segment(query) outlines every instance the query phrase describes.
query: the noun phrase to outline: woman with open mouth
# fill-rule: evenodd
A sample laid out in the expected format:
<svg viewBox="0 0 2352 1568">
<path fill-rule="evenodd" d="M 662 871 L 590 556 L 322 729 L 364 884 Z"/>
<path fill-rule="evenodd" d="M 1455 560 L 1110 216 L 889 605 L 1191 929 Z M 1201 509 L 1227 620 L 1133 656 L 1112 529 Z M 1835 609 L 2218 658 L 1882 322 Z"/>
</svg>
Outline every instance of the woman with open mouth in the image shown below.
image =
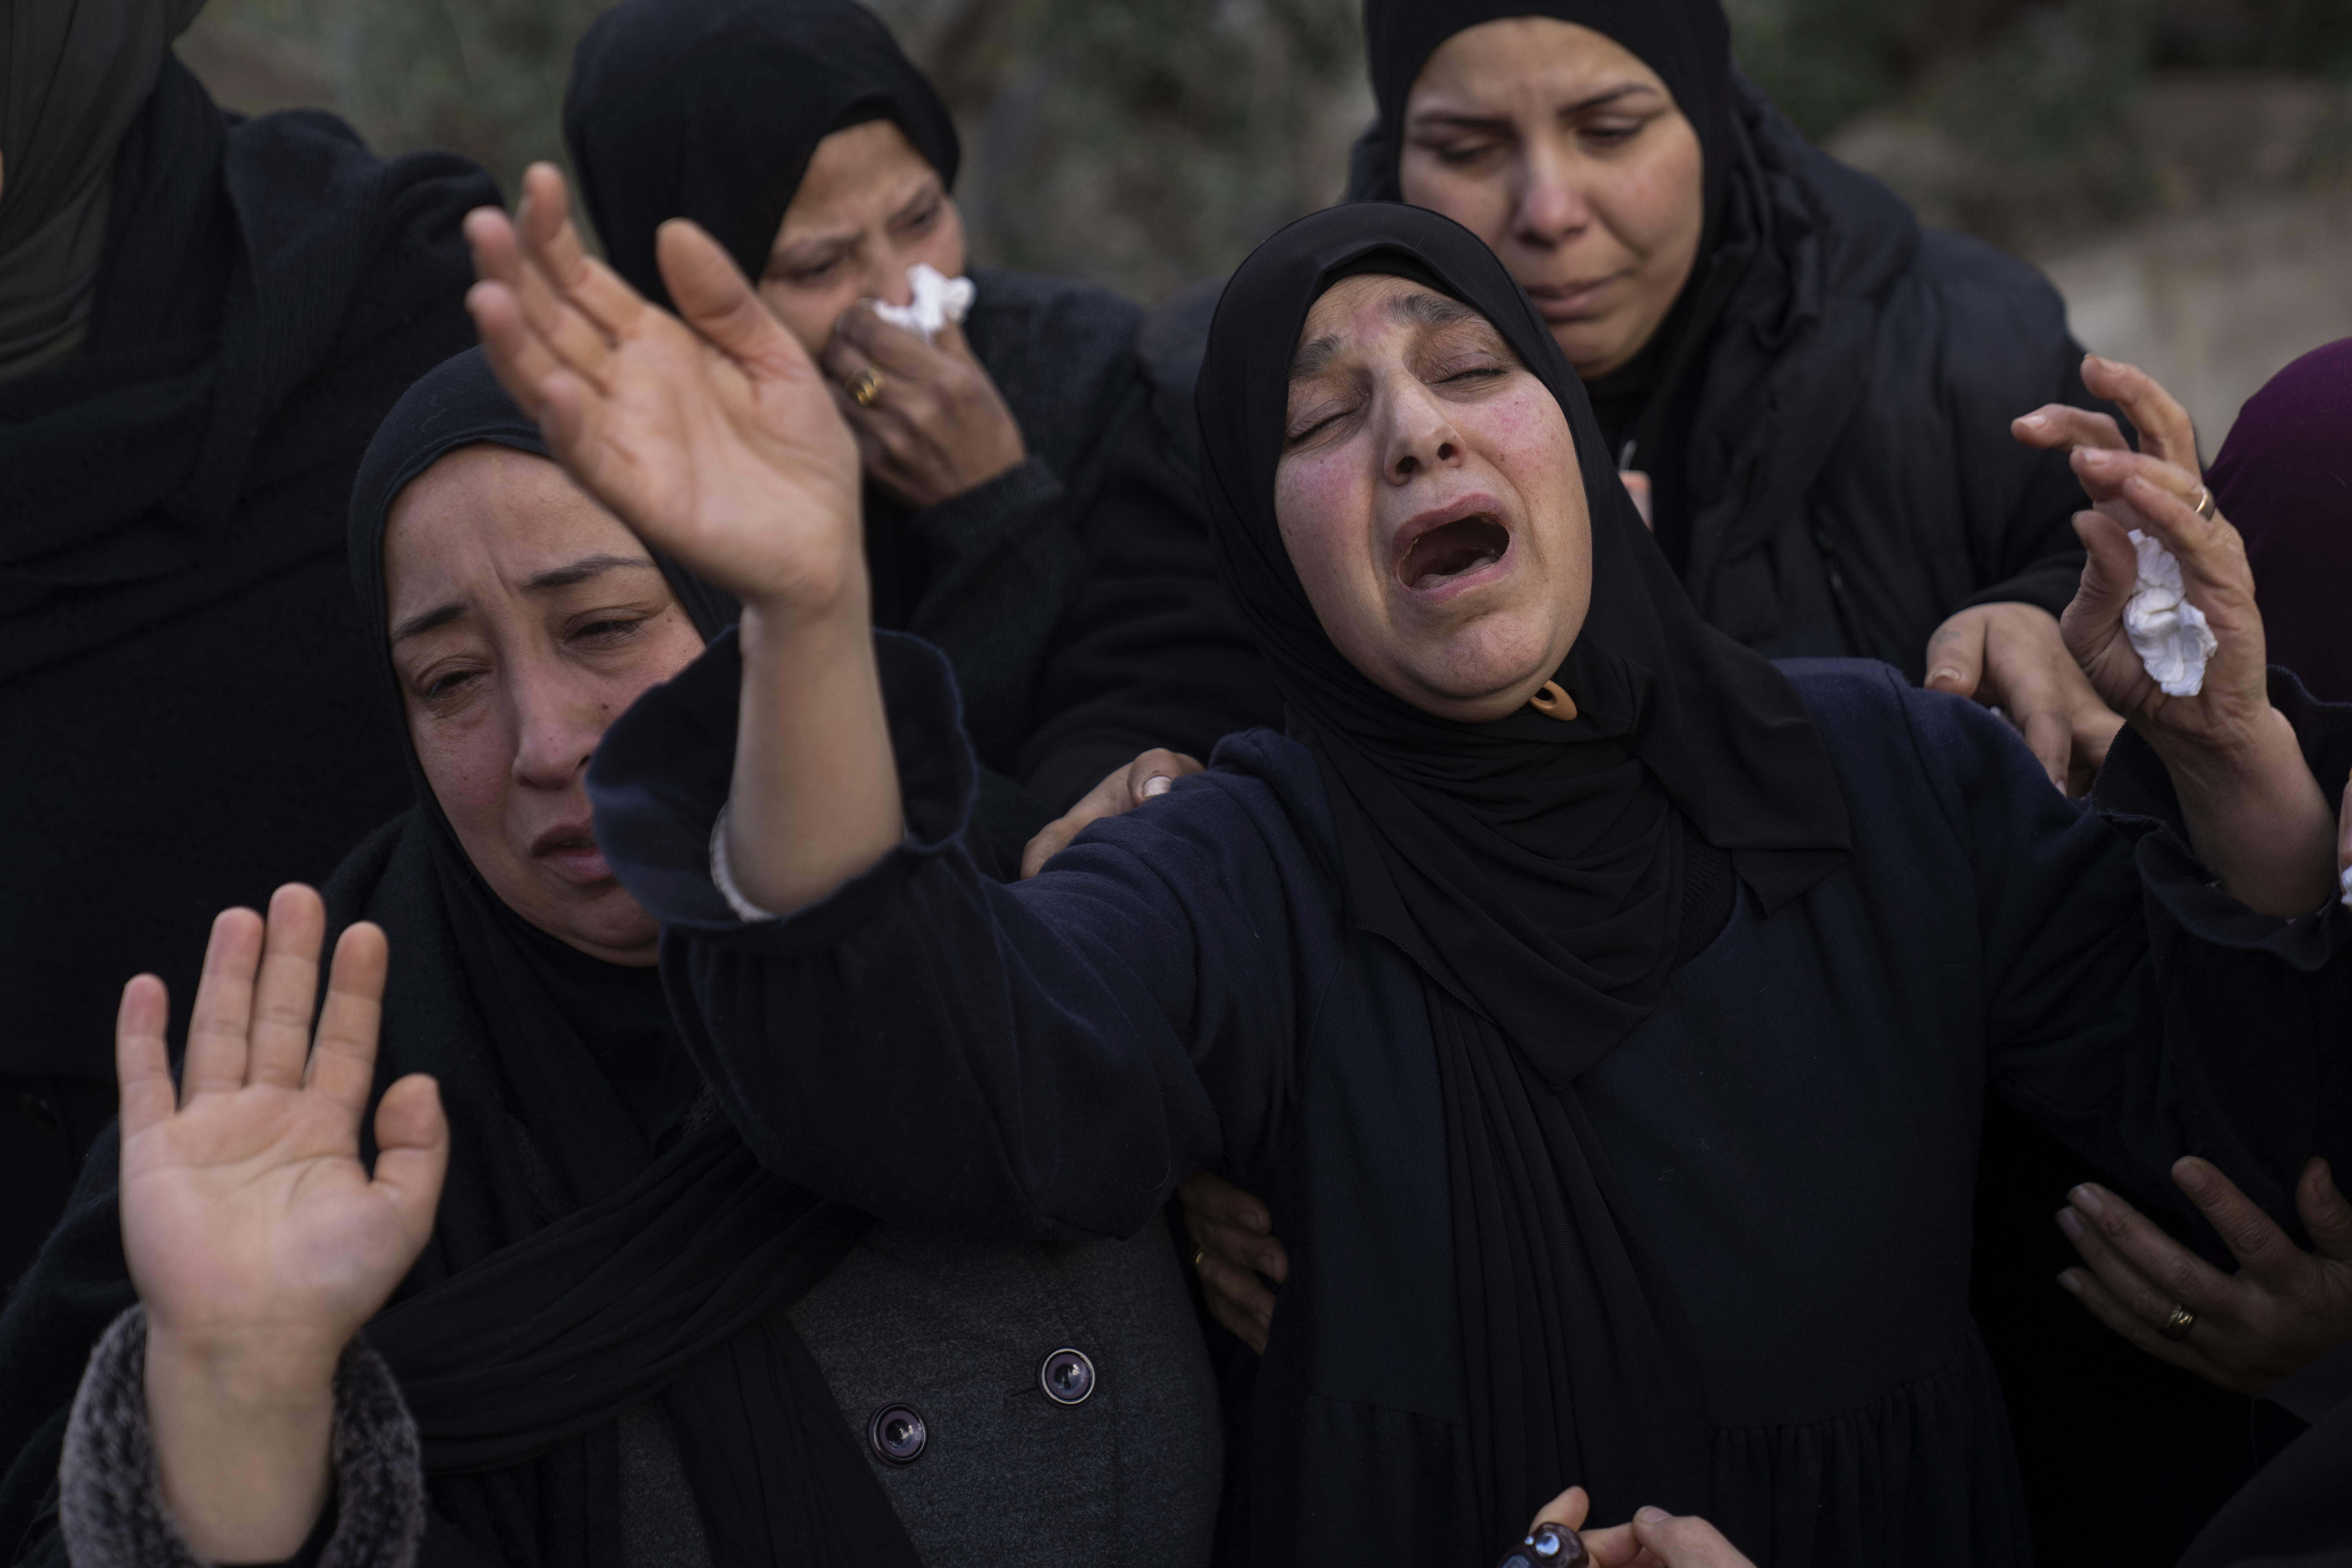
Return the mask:
<svg viewBox="0 0 2352 1568">
<path fill-rule="evenodd" d="M 1200 400 L 1213 516 L 1229 574 L 1295 723 L 1228 739 L 1205 772 L 1087 833 L 1026 882 L 988 878 L 968 850 L 975 774 L 938 651 L 871 626 L 859 537 L 857 450 L 820 374 L 709 235 L 665 225 L 659 260 L 681 321 L 583 253 L 556 172 L 537 168 L 517 224 L 488 209 L 467 220 L 485 280 L 471 300 L 494 363 L 572 475 L 656 550 L 738 597 L 742 620 L 606 731 L 588 776 L 600 851 L 664 935 L 663 968 L 695 1063 L 766 1171 L 887 1218 L 985 1234 L 1078 1240 L 1135 1234 L 1197 1164 L 1222 1160 L 1282 1212 L 1295 1262 L 1265 1357 L 1235 1408 L 1219 1544 L 1227 1562 L 1480 1563 L 1544 1511 L 1604 1524 L 1602 1562 L 1632 1560 L 1620 1521 L 1648 1507 L 1716 1521 L 1690 1563 L 1987 1564 L 2031 1560 L 2004 1415 L 1966 1303 L 1970 1181 L 1985 1081 L 2000 1082 L 2146 1202 L 2161 1203 L 2169 1163 L 2198 1148 L 2273 1205 L 2308 1153 L 2352 914 L 2337 902 L 2331 785 L 2352 768 L 2352 719 L 2265 687 L 2261 626 L 2232 531 L 2193 508 L 2183 472 L 2145 454 L 2084 454 L 2076 467 L 2100 500 L 2069 635 L 2104 695 L 2134 721 L 2103 779 L 2107 812 L 2068 804 L 1999 719 L 1868 663 L 1771 664 L 1703 625 L 1645 538 L 1558 346 L 1491 252 L 1450 219 L 1398 205 L 1334 209 L 1286 228 L 1235 274 L 1213 330 Z M 2162 539 L 2219 640 L 2199 695 L 2164 696 L 2121 628 L 2136 563 L 2126 524 Z M 161 1077 L 161 1042 L 131 1039 L 131 1083 Z M 353 962 L 336 987 L 364 1003 L 372 977 Z"/>
<path fill-rule="evenodd" d="M 743 279 L 690 224 L 665 227 L 662 265 L 689 329 L 580 257 L 553 172 L 536 173 L 520 226 L 478 213 L 476 311 L 495 362 L 568 465 L 635 529 L 744 600 L 741 626 L 614 725 L 589 781 L 605 853 L 664 927 L 697 1058 L 764 1162 L 878 1214 L 1016 1236 L 1125 1236 L 1198 1163 L 1221 1160 L 1281 1213 L 1294 1263 L 1266 1353 L 1240 1407 L 1221 1531 L 1234 1560 L 1476 1562 L 1573 1483 L 1609 1525 L 1646 1505 L 1707 1513 L 1759 1563 L 1984 1564 L 2031 1556 L 2001 1401 L 1967 1310 L 1969 1202 L 1984 1087 L 1992 1079 L 2144 1202 L 2164 1205 L 2173 1160 L 2208 1151 L 2249 1191 L 2275 1201 L 2309 1156 L 2318 1025 L 2343 968 L 2331 788 L 2352 764 L 2345 714 L 2265 689 L 2261 626 L 2232 532 L 2192 506 L 2193 479 L 2153 455 L 2079 453 L 2090 567 L 2070 615 L 2074 651 L 2132 728 L 2106 771 L 2114 816 L 2068 804 L 2000 719 L 1869 663 L 1771 664 L 1704 625 L 1644 535 L 1556 342 L 1489 250 L 1447 218 L 1397 205 L 1337 208 L 1286 228 L 1239 270 L 1221 302 L 1198 394 L 1211 505 L 1229 576 L 1295 720 L 1226 741 L 1210 767 L 1008 888 L 979 875 L 961 845 L 972 783 L 937 656 L 867 621 L 849 440 L 816 423 L 824 387 L 798 347 L 743 305 Z M 2165 697 L 2120 626 L 2136 564 L 2126 526 L 2164 541 L 2220 640 L 2199 696 Z"/>
</svg>

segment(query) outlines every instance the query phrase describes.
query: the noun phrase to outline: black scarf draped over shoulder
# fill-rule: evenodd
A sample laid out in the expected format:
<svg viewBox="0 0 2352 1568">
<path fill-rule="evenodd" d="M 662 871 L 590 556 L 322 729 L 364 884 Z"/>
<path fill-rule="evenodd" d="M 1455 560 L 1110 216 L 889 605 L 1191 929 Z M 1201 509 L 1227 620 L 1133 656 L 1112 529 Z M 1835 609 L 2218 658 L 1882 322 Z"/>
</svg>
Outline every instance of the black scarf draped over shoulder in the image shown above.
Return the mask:
<svg viewBox="0 0 2352 1568">
<path fill-rule="evenodd" d="M 760 279 L 789 205 L 821 141 L 834 132 L 877 119 L 891 119 L 951 189 L 960 162 L 960 143 L 945 104 L 877 16 L 852 0 L 630 0 L 604 13 L 581 39 L 565 100 L 564 132 L 587 208 L 615 269 L 646 298 L 669 303 L 655 258 L 655 232 L 671 217 L 689 217 L 719 241 L 749 279 Z"/>
<path fill-rule="evenodd" d="M 870 1221 L 768 1173 L 709 1100 L 672 1028 L 658 972 L 595 961 L 530 926 L 491 891 L 457 842 L 409 746 L 407 752 L 418 804 L 367 900 L 334 912 L 347 921 L 387 900 L 429 951 L 408 952 L 395 926 L 385 1072 L 435 1071 L 454 1122 L 453 1165 L 428 1252 L 366 1336 L 388 1360 L 418 1423 L 434 1502 L 476 1546 L 513 1563 L 619 1568 L 618 1415 L 656 1400 L 677 1440 L 715 1563 L 913 1565 L 913 1552 L 785 1310 L 839 1261 Z M 487 443 L 548 458 L 540 432 L 499 390 L 479 349 L 427 374 L 394 409 L 370 448 L 353 489 L 350 558 L 362 616 L 381 648 L 387 634 L 383 543 L 393 502 L 407 484 L 450 450 Z M 483 1026 L 463 1043 L 443 1027 L 404 1041 L 401 1015 L 425 987 L 464 989 Z M 684 607 L 707 638 L 734 615 L 732 601 L 656 553 Z M 387 656 L 384 689 L 398 701 Z"/>
<path fill-rule="evenodd" d="M 1688 917 L 1727 862 L 1769 914 L 1834 869 L 1849 845 L 1843 797 L 1812 721 L 1781 673 L 1699 620 L 1619 485 L 1582 389 L 1534 308 L 1484 243 L 1441 215 L 1393 204 L 1359 204 L 1303 218 L 1261 246 L 1224 289 L 1197 388 L 1208 499 L 1229 583 L 1329 787 L 1346 887 L 1355 921 L 1397 945 L 1423 970 L 1444 1085 L 1460 1297 L 1481 1504 L 1494 1543 L 1517 1537 L 1537 1508 L 1570 1482 L 1587 1486 L 1604 1521 L 1645 1504 L 1696 1510 L 1706 1501 L 1707 1442 L 1696 1365 L 1671 1289 L 1617 1217 L 1608 1173 L 1576 1094 L 1576 1080 L 1648 1016 L 1685 945 Z M 1326 636 L 1280 539 L 1274 501 L 1290 359 L 1309 308 L 1334 280 L 1361 272 L 1401 275 L 1479 310 L 1556 398 L 1574 439 L 1591 519 L 1592 605 L 1557 677 L 1580 710 L 1568 723 L 1529 711 L 1479 724 L 1436 718 L 1382 690 L 1347 661 Z M 1703 942 L 1723 921 L 1699 921 Z"/>
</svg>

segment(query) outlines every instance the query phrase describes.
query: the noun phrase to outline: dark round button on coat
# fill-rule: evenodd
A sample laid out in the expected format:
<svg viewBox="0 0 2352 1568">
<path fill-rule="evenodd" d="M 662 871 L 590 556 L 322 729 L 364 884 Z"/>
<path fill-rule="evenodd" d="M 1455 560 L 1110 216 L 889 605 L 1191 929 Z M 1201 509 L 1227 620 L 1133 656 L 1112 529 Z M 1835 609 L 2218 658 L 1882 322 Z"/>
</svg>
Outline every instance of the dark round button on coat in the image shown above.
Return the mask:
<svg viewBox="0 0 2352 1568">
<path fill-rule="evenodd" d="M 869 1419 L 867 1436 L 874 1451 L 885 1461 L 898 1465 L 911 1464 L 920 1458 L 928 1444 L 927 1427 L 919 1413 L 906 1405 L 892 1405 L 878 1408 Z"/>
<path fill-rule="evenodd" d="M 1060 1405 L 1076 1405 L 1084 1403 L 1096 1388 L 1097 1373 L 1091 1360 L 1082 1352 L 1067 1347 L 1052 1352 L 1041 1364 L 1039 1378 L 1041 1387 L 1048 1398 Z"/>
</svg>

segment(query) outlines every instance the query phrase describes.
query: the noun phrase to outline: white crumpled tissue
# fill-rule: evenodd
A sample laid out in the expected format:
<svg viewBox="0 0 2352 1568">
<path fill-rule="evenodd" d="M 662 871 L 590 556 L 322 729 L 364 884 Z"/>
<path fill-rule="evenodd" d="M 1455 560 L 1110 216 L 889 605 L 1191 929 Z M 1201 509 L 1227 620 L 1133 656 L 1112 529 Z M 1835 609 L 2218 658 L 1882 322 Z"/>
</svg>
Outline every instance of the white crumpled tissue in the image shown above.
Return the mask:
<svg viewBox="0 0 2352 1568">
<path fill-rule="evenodd" d="M 928 344 L 943 325 L 950 321 L 961 325 L 977 296 L 974 283 L 967 276 L 950 279 L 928 264 L 918 262 L 908 268 L 907 275 L 913 297 L 910 304 L 903 307 L 875 300 L 876 314 L 882 320 L 921 337 Z"/>
<path fill-rule="evenodd" d="M 2137 552 L 2137 584 L 2122 613 L 2126 632 L 2145 669 L 2168 696 L 2195 696 L 2200 691 L 2206 665 L 2219 645 L 2203 613 L 2186 600 L 2178 560 L 2158 542 L 2137 529 L 2128 534 Z"/>
</svg>

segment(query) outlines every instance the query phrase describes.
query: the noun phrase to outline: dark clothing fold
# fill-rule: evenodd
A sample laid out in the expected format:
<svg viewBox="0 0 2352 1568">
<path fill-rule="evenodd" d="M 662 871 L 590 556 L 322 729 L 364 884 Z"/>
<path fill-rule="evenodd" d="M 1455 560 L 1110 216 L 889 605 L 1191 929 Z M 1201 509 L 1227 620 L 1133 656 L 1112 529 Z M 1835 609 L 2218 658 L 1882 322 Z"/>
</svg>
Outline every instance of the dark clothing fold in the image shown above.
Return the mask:
<svg viewBox="0 0 2352 1568">
<path fill-rule="evenodd" d="M 749 1141 L 777 1168 L 891 1217 L 1010 1235 L 1096 1237 L 1131 1232 L 1197 1163 L 1220 1161 L 1279 1215 L 1292 1266 L 1266 1355 L 1236 1416 L 1223 1546 L 1234 1563 L 1488 1562 L 1496 1544 L 1479 1501 L 1440 1045 L 1413 961 L 1351 916 L 1324 771 L 1300 741 L 1263 731 L 1228 739 L 1210 770 L 1145 809 L 1095 826 L 1036 879 L 1003 888 L 976 873 L 957 841 L 972 766 L 940 722 L 952 699 L 937 656 L 886 636 L 879 647 L 910 837 L 832 898 L 778 922 L 740 923 L 708 879 L 707 839 L 727 791 L 739 672 L 730 637 L 615 724 L 592 773 L 601 837 L 625 881 L 661 920 L 687 1042 Z M 2207 1153 L 2275 1214 L 2307 1154 L 2343 1155 L 2341 1117 L 2325 1117 L 2352 913 L 2335 904 L 2294 922 L 2255 917 L 2212 889 L 2172 823 L 2138 815 L 2168 788 L 2147 751 L 2126 743 L 2110 769 L 2138 781 L 2114 817 L 2057 796 L 2013 732 L 1973 704 L 1911 689 L 1881 665 L 1801 662 L 1786 667 L 1822 733 L 1851 813 L 1852 854 L 1771 915 L 1744 882 L 1723 934 L 1671 975 L 1648 1018 L 1575 1083 L 1622 1224 L 1680 1300 L 1703 1375 L 1711 1515 L 1759 1564 L 2024 1564 L 2032 1555 L 2000 1398 L 1967 1311 L 1971 1194 L 1983 1093 L 1993 1086 L 2152 1209 L 2175 1206 L 2166 1171 L 2182 1152 Z M 2318 773 L 2352 770 L 2352 716 L 2281 691 Z M 852 1058 L 814 1045 L 845 1037 L 869 1043 Z M 1602 1498 L 1601 1515 L 1622 1518 L 1640 1499 Z M 871 1158 L 884 1128 L 905 1160 Z"/>
<path fill-rule="evenodd" d="M 50 367 L 79 353 L 87 337 L 105 244 L 118 147 L 171 57 L 172 43 L 192 20 L 203 0 L 82 0 L 79 3 L 12 7 L 0 23 L 0 153 L 14 174 L 0 183 L 0 383 Z"/>
<path fill-rule="evenodd" d="M 299 110 L 245 121 L 222 113 L 185 68 L 169 58 L 114 157 L 104 255 L 81 353 L 0 384 L 0 722 L 15 743 L 0 794 L 0 923 L 13 937 L 0 976 L 9 1019 L 0 1071 L 111 1083 L 111 1022 L 122 983 L 143 969 L 163 975 L 184 1024 L 211 918 L 233 903 L 259 907 L 281 882 L 323 880 L 352 846 L 411 800 L 396 746 L 365 692 L 373 658 L 350 604 L 341 553 L 349 484 L 369 436 L 411 381 L 473 340 L 462 300 L 472 272 L 458 225 L 465 210 L 499 200 L 494 183 L 470 162 L 438 153 L 380 162 L 329 115 Z M 16 1170 L 36 1141 L 0 1139 L 9 1191 L 32 1194 L 59 1176 Z M 10 146 L 7 189 L 20 175 Z"/>
<path fill-rule="evenodd" d="M 2269 660 L 2294 670 L 2314 694 L 2328 701 L 2352 700 L 2352 639 L 2346 638 L 2339 586 L 2352 576 L 2352 338 L 2316 348 L 2286 366 L 2245 402 L 2205 476 L 2220 510 L 2240 531 L 2254 576 Z"/>
<path fill-rule="evenodd" d="M 2352 1568 L 2352 1500 L 2344 1483 L 2352 1473 L 2352 1347 L 2347 1345 L 2265 1391 L 2260 1398 L 2306 1424 L 2306 1428 L 2287 1444 L 2207 1524 L 2180 1560 L 2180 1568 Z"/>
</svg>

